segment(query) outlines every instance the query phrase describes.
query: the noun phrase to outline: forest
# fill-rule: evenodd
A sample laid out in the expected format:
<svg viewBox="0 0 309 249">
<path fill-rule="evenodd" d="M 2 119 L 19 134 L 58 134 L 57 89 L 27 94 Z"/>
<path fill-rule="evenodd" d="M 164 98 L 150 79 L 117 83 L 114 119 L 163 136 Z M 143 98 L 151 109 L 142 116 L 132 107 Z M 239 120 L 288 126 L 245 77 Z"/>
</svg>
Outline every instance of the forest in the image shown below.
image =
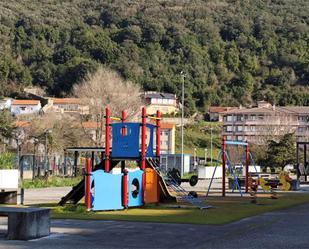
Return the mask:
<svg viewBox="0 0 309 249">
<path fill-rule="evenodd" d="M 181 96 L 181 71 L 185 72 L 185 92 L 186 114 L 191 114 L 197 111 L 204 112 L 209 105 L 235 106 L 240 105 L 251 106 L 258 100 L 266 100 L 277 105 L 309 105 L 309 0 L 158 0 L 154 1 L 140 0 L 23 0 L 19 1 L 1 0 L 0 8 L 0 96 L 18 96 L 26 86 L 41 86 L 50 96 L 69 96 L 73 86 L 81 82 L 88 72 L 94 72 L 101 64 L 116 71 L 125 79 L 140 85 L 142 89 L 171 92 Z"/>
</svg>

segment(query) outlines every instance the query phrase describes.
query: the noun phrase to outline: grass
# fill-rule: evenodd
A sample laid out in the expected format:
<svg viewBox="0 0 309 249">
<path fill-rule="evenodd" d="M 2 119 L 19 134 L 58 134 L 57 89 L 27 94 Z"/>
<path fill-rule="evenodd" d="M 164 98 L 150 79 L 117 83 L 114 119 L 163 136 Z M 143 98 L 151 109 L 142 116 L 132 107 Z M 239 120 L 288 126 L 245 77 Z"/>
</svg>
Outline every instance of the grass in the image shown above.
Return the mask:
<svg viewBox="0 0 309 249">
<path fill-rule="evenodd" d="M 149 205 L 143 208 L 133 208 L 126 210 L 118 211 L 90 212 L 86 212 L 83 205 L 61 207 L 57 206 L 52 207 L 52 218 L 61 219 L 80 219 L 103 220 L 121 220 L 128 221 L 151 222 L 183 223 L 198 224 L 225 224 L 247 217 L 257 215 L 262 213 L 285 209 L 309 202 L 309 195 L 303 194 L 286 194 L 282 195 L 278 195 L 279 199 L 275 200 L 265 197 L 258 198 L 258 205 L 251 204 L 249 198 L 233 197 L 208 197 L 207 204 L 213 205 L 213 208 L 206 210 L 201 210 L 187 206 L 186 208 L 176 208 L 175 206 L 163 205 L 159 206 Z"/>
<path fill-rule="evenodd" d="M 37 188 L 56 187 L 74 186 L 75 185 L 79 183 L 81 181 L 82 177 L 79 177 L 67 178 L 55 176 L 52 176 L 47 179 L 37 178 L 32 181 L 33 180 L 24 180 L 22 185 L 24 189 Z"/>
<path fill-rule="evenodd" d="M 209 149 L 208 150 L 207 155 L 208 159 L 210 157 L 211 139 L 211 130 L 212 128 L 213 148 L 213 159 L 217 159 L 217 155 L 218 155 L 221 144 L 221 135 L 222 127 L 220 123 L 216 122 L 209 122 L 201 121 L 201 122 L 188 125 L 184 126 L 184 153 L 194 155 L 194 149 L 196 149 L 196 155 L 200 157 L 205 157 L 205 148 Z M 176 132 L 176 153 L 181 153 L 181 131 L 180 127 L 177 127 Z"/>
</svg>

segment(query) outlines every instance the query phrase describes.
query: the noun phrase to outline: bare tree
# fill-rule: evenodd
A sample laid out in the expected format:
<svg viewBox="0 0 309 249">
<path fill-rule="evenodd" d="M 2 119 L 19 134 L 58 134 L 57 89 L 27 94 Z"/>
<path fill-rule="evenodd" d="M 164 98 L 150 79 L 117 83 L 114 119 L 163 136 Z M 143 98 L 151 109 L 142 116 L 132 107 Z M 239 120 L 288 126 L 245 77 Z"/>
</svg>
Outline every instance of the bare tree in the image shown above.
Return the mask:
<svg viewBox="0 0 309 249">
<path fill-rule="evenodd" d="M 101 115 L 104 107 L 109 107 L 114 115 L 119 115 L 122 110 L 126 110 L 128 119 L 132 119 L 139 111 L 142 104 L 140 96 L 140 87 L 136 84 L 130 81 L 126 81 L 122 78 L 115 72 L 109 69 L 107 69 L 101 66 L 94 74 L 88 74 L 83 82 L 74 86 L 72 94 L 76 97 L 81 99 L 84 104 L 89 105 L 90 113 L 96 115 Z"/>
<path fill-rule="evenodd" d="M 64 148 L 71 146 L 88 146 L 92 145 L 91 140 L 87 135 L 84 130 L 79 119 L 73 116 L 69 115 L 61 114 L 51 114 L 47 115 L 41 116 L 36 119 L 32 120 L 31 124 L 28 128 L 26 132 L 29 140 L 32 138 L 37 138 L 43 143 L 47 137 L 49 151 L 56 152 L 62 152 Z"/>
</svg>

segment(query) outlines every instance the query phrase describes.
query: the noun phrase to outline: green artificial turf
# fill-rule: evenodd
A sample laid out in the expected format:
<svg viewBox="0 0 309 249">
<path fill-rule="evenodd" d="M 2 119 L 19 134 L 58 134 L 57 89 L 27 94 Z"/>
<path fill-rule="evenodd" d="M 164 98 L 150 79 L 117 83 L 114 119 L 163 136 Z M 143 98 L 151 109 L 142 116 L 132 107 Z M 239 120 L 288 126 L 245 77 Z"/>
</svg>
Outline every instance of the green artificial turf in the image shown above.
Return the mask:
<svg viewBox="0 0 309 249">
<path fill-rule="evenodd" d="M 309 202 L 309 195 L 303 194 L 286 194 L 282 195 L 279 195 L 279 199 L 275 200 L 266 197 L 258 198 L 258 204 L 251 204 L 249 198 L 233 197 L 209 197 L 206 202 L 214 207 L 206 210 L 201 210 L 187 206 L 183 208 L 177 208 L 176 205 L 166 205 L 168 204 L 157 206 L 153 205 L 149 205 L 143 208 L 134 208 L 126 210 L 118 211 L 92 212 L 86 212 L 83 205 L 61 207 L 57 206 L 52 207 L 52 218 L 61 219 L 83 219 L 106 220 L 121 220 L 130 221 L 153 222 L 183 223 L 198 224 L 223 224 L 228 223 L 247 217 L 257 215 L 262 213 L 284 209 Z"/>
</svg>

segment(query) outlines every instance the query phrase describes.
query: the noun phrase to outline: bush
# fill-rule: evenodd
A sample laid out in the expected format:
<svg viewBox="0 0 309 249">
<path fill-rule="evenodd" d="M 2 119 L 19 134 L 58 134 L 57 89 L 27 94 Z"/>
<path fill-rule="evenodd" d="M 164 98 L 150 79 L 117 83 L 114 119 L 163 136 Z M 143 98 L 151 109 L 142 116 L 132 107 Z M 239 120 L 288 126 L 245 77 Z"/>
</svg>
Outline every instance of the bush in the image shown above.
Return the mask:
<svg viewBox="0 0 309 249">
<path fill-rule="evenodd" d="M 14 164 L 14 159 L 15 155 L 13 153 L 7 152 L 5 152 L 0 154 L 0 169 L 12 169 Z"/>
</svg>

